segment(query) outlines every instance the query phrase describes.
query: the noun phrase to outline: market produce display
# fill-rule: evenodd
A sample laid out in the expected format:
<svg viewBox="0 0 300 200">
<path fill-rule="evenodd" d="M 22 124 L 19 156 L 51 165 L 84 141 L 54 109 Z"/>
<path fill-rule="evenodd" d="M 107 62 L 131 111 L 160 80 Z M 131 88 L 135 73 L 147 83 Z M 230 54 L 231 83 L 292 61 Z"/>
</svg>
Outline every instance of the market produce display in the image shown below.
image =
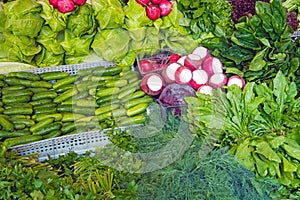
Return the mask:
<svg viewBox="0 0 300 200">
<path fill-rule="evenodd" d="M 300 67 L 299 0 L 263 0 L 259 1 L 223 0 L 192 1 L 182 0 L 0 0 L 0 59 L 1 65 L 0 88 L 0 199 L 166 199 L 204 199 L 295 200 L 300 198 Z M 38 162 L 38 150 L 33 148 L 33 155 L 20 156 L 20 148 L 40 143 L 50 141 L 46 148 L 52 149 L 51 142 L 63 143 L 60 151 L 66 147 L 64 154 Z M 82 133 L 89 137 L 95 137 L 89 133 L 97 131 L 104 134 L 109 141 L 106 145 L 92 148 L 86 143 L 88 149 L 72 152 L 74 145 L 85 142 L 79 138 Z M 58 139 L 78 136 L 69 147 Z M 111 64 L 94 66 L 86 64 L 99 61 Z M 74 65 L 67 64 L 79 64 L 74 73 L 70 70 Z"/>
</svg>

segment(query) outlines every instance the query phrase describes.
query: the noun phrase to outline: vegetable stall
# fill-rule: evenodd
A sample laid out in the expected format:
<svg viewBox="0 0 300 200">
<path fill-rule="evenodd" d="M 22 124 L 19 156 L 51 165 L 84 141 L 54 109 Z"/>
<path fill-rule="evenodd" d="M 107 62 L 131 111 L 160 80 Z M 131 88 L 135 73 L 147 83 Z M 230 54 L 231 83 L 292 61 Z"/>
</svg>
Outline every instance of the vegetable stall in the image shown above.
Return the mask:
<svg viewBox="0 0 300 200">
<path fill-rule="evenodd" d="M 1 0 L 0 6 L 0 199 L 150 199 L 206 200 L 267 199 L 300 199 L 300 190 L 300 4 L 298 0 L 247 0 L 208 0 L 204 1 L 170 0 Z"/>
</svg>

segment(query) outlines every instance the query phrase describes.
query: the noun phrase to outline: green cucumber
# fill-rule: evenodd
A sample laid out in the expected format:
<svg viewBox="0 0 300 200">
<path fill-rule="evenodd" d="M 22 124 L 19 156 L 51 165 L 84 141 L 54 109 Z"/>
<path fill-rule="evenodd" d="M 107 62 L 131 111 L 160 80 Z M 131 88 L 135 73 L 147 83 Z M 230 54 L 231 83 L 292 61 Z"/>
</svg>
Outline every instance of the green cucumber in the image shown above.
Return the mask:
<svg viewBox="0 0 300 200">
<path fill-rule="evenodd" d="M 76 106 L 87 107 L 96 107 L 97 105 L 96 101 L 94 100 L 96 99 L 89 99 L 91 100 L 85 99 L 80 99 L 76 101 L 75 100 L 75 104 Z"/>
<path fill-rule="evenodd" d="M 29 135 L 31 134 L 30 131 L 26 130 L 19 130 L 12 132 L 1 130 L 0 133 L 0 138 L 13 138 L 23 136 Z"/>
<path fill-rule="evenodd" d="M 145 92 L 144 92 L 140 90 L 138 91 L 137 91 L 127 96 L 126 96 L 123 98 L 121 100 L 122 103 L 127 102 L 127 101 L 142 97 L 145 95 Z"/>
<path fill-rule="evenodd" d="M 5 94 L 7 92 L 19 90 L 22 90 L 26 88 L 25 86 L 21 85 L 15 85 L 13 86 L 5 86 L 2 90 L 2 94 Z"/>
<path fill-rule="evenodd" d="M 30 128 L 29 130 L 33 133 L 38 132 L 36 131 L 42 130 L 45 126 L 53 123 L 54 119 L 55 118 L 47 118 L 43 120 L 42 120 L 39 122 L 30 127 Z"/>
<path fill-rule="evenodd" d="M 81 118 L 85 117 L 86 116 L 81 114 L 75 113 L 69 113 L 65 112 L 67 113 L 62 113 L 62 120 L 60 121 L 65 122 L 72 122 Z"/>
<path fill-rule="evenodd" d="M 38 88 L 42 88 L 40 87 L 44 88 L 48 88 L 48 89 L 52 88 L 52 83 L 45 81 L 35 81 L 31 83 L 31 87 L 36 88 L 34 87 Z"/>
<path fill-rule="evenodd" d="M 31 97 L 30 95 L 23 95 L 21 96 L 2 96 L 2 101 L 7 104 L 8 103 L 25 103 L 30 101 Z"/>
<path fill-rule="evenodd" d="M 74 95 L 78 94 L 78 91 L 75 89 L 70 89 L 66 91 L 60 95 L 53 99 L 55 100 L 52 100 L 56 103 L 60 103 L 69 98 L 74 96 Z"/>
<path fill-rule="evenodd" d="M 117 125 L 120 126 L 128 126 L 132 125 L 141 124 L 145 122 L 146 120 L 146 116 L 143 114 L 138 114 L 140 115 L 136 115 L 132 117 L 130 117 L 126 119 L 124 119 L 120 121 L 118 121 Z"/>
<path fill-rule="evenodd" d="M 40 76 L 37 74 L 36 74 L 29 72 L 9 72 L 8 74 L 7 72 L 7 77 L 14 77 L 18 78 L 25 79 L 33 81 L 38 81 L 40 80 Z"/>
<path fill-rule="evenodd" d="M 97 115 L 97 119 L 99 123 L 100 122 L 107 120 L 105 119 L 108 119 L 112 118 L 112 112 L 110 111 L 99 115 Z"/>
<path fill-rule="evenodd" d="M 62 123 L 60 122 L 55 122 L 44 126 L 43 128 L 36 131 L 31 134 L 35 135 L 45 135 L 55 130 L 60 130 L 62 126 Z"/>
<path fill-rule="evenodd" d="M 13 77 L 6 77 L 5 81 L 8 85 L 13 86 L 20 85 L 28 87 L 31 87 L 32 81 L 24 79 L 17 78 Z"/>
<path fill-rule="evenodd" d="M 42 79 L 47 81 L 54 80 L 62 79 L 67 77 L 70 75 L 67 72 L 53 71 L 49 72 L 47 72 L 40 74 L 40 75 Z"/>
<path fill-rule="evenodd" d="M 75 123 L 71 122 L 72 123 L 64 123 L 61 129 L 61 131 L 65 134 L 69 133 L 75 130 L 76 130 L 76 126 Z"/>
<path fill-rule="evenodd" d="M 40 141 L 42 138 L 42 136 L 38 135 L 24 135 L 26 136 L 21 136 L 12 138 L 8 138 L 5 140 L 4 141 L 2 145 L 7 149 L 9 149 L 9 148 L 14 146 L 19 145 L 25 144 L 37 141 Z"/>
<path fill-rule="evenodd" d="M 28 103 L 32 105 L 32 106 L 36 106 L 41 105 L 48 104 L 53 102 L 52 99 L 39 99 L 41 100 L 32 101 Z"/>
<path fill-rule="evenodd" d="M 51 114 L 39 114 L 35 116 L 35 120 L 38 122 L 39 122 L 47 118 L 53 118 L 55 122 L 56 121 L 61 121 L 62 119 L 62 114 L 60 113 L 55 113 Z"/>
<path fill-rule="evenodd" d="M 10 115 L 30 115 L 34 112 L 33 111 L 32 107 L 10 107 L 12 108 L 5 109 L 3 112 L 3 114 Z"/>
<path fill-rule="evenodd" d="M 21 119 L 22 118 L 18 119 L 13 119 L 13 123 L 16 125 L 17 124 L 23 124 L 27 127 L 32 127 L 35 123 L 35 121 L 31 119 L 25 119 L 27 118 Z"/>
<path fill-rule="evenodd" d="M 142 103 L 149 103 L 153 102 L 153 98 L 147 95 L 148 96 L 145 96 L 143 97 L 130 100 L 124 104 L 124 106 L 127 110 L 128 109 Z"/>
<path fill-rule="evenodd" d="M 113 88 L 102 89 L 96 92 L 96 97 L 101 97 L 108 96 L 116 94 L 118 94 L 120 90 L 121 89 L 117 87 L 113 87 Z"/>
<path fill-rule="evenodd" d="M 122 99 L 134 93 L 137 89 L 136 87 L 132 87 L 127 90 L 123 91 L 118 94 L 117 98 L 121 100 Z"/>
<path fill-rule="evenodd" d="M 89 115 L 94 115 L 95 111 L 95 107 L 84 107 L 74 106 L 73 108 L 73 112 L 79 114 L 87 115 L 91 116 Z"/>
<path fill-rule="evenodd" d="M 60 130 L 54 130 L 49 133 L 42 136 L 43 138 L 44 139 L 48 139 L 58 137 L 61 135 L 62 135 L 62 131 Z"/>
<path fill-rule="evenodd" d="M 105 87 L 109 88 L 116 87 L 123 87 L 128 84 L 128 81 L 125 79 L 120 79 L 118 80 L 113 80 L 115 81 L 110 80 L 106 80 L 105 83 Z"/>
<path fill-rule="evenodd" d="M 10 121 L 6 116 L 2 115 L 0 115 L 0 126 L 2 126 L 2 128 L 6 131 L 12 131 L 14 130 L 14 126 L 13 122 Z"/>
<path fill-rule="evenodd" d="M 19 108 L 26 107 L 32 107 L 32 105 L 28 103 L 8 103 L 4 105 L 5 109 L 17 107 Z"/>
<path fill-rule="evenodd" d="M 74 83 L 78 78 L 78 76 L 74 75 L 76 76 L 69 76 L 65 78 L 59 80 L 53 84 L 53 88 L 56 89 L 64 85 L 66 85 Z"/>
<path fill-rule="evenodd" d="M 73 106 L 71 105 L 58 105 L 57 108 L 57 112 L 73 112 Z"/>
<path fill-rule="evenodd" d="M 52 114 L 57 113 L 56 107 L 45 107 L 41 106 L 39 107 L 34 107 L 34 108 L 33 110 L 34 114 Z"/>
<path fill-rule="evenodd" d="M 109 104 L 111 105 L 104 106 L 96 109 L 95 111 L 95 115 L 99 115 L 105 113 L 116 109 L 120 107 L 120 104 Z"/>
<path fill-rule="evenodd" d="M 141 103 L 139 104 L 134 106 L 128 109 L 126 113 L 127 115 L 127 116 L 131 117 L 142 113 L 145 112 L 148 106 L 148 103 Z"/>
<path fill-rule="evenodd" d="M 119 66 L 111 66 L 113 67 L 109 67 L 103 68 L 105 67 L 100 67 L 94 68 L 94 70 L 92 72 L 93 76 L 94 75 L 101 76 L 99 75 L 105 76 L 109 75 L 110 76 L 119 74 L 122 70 L 123 69 Z"/>
<path fill-rule="evenodd" d="M 22 89 L 24 90 L 18 90 L 10 91 L 2 93 L 4 97 L 5 96 L 9 97 L 14 96 L 12 97 L 21 96 L 26 96 L 24 95 L 30 96 L 34 93 L 33 92 L 26 89 Z"/>
<path fill-rule="evenodd" d="M 74 84 L 65 84 L 67 85 L 63 85 L 55 89 L 56 92 L 61 93 L 62 93 L 70 89 L 73 89 L 74 88 Z"/>
<path fill-rule="evenodd" d="M 51 91 L 46 91 L 33 94 L 32 97 L 32 101 L 40 100 L 43 99 L 53 99 L 57 97 L 59 95 L 56 92 L 52 90 L 53 91 L 49 90 Z"/>
<path fill-rule="evenodd" d="M 36 87 L 32 88 L 27 88 L 28 90 L 34 93 L 38 93 L 48 91 L 48 88 L 42 87 Z"/>
</svg>

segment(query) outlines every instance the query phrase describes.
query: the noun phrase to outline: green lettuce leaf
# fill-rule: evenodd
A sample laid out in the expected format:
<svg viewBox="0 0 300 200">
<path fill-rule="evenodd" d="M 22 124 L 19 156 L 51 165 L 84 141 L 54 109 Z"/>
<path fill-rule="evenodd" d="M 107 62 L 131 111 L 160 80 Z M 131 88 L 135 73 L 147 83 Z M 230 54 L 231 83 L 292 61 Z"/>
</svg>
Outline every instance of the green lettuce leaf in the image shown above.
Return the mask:
<svg viewBox="0 0 300 200">
<path fill-rule="evenodd" d="M 121 27 L 123 25 L 125 16 L 122 5 L 119 0 L 92 0 L 91 3 L 101 30 Z"/>
<path fill-rule="evenodd" d="M 90 4 L 85 4 L 82 6 L 78 7 L 78 9 L 73 13 L 69 17 L 67 25 L 67 28 L 71 30 L 76 37 L 79 37 L 86 34 L 89 35 L 93 34 L 95 32 L 96 28 L 96 23 L 92 7 Z"/>
<path fill-rule="evenodd" d="M 48 51 L 52 52 L 55 55 L 63 54 L 64 52 L 64 50 L 62 46 L 58 40 L 58 34 L 57 32 L 53 32 L 51 28 L 48 26 L 44 26 L 41 31 L 38 37 L 37 38 L 37 42 L 43 45 L 43 49 L 44 48 Z"/>
<path fill-rule="evenodd" d="M 14 35 L 27 36 L 33 38 L 37 36 L 41 29 L 44 22 L 43 18 L 39 15 L 41 8 L 40 4 L 33 0 L 19 0 L 10 2 L 4 4 L 4 12 L 7 16 L 5 25 L 5 29 L 12 31 Z"/>
<path fill-rule="evenodd" d="M 94 38 L 94 35 L 85 35 L 80 37 L 76 37 L 70 30 L 66 29 L 64 33 L 64 38 L 62 42 L 60 43 L 64 49 L 66 55 L 71 55 L 76 56 L 85 55 L 89 54 L 90 50 L 91 50 L 90 47 Z"/>
<path fill-rule="evenodd" d="M 48 49 L 43 48 L 41 52 L 35 57 L 35 63 L 38 67 L 42 68 L 43 67 L 56 66 L 64 64 L 64 54 L 56 54 L 51 51 L 46 50 Z"/>
<path fill-rule="evenodd" d="M 139 27 L 151 26 L 153 25 L 153 21 L 148 18 L 145 11 L 145 8 L 139 4 L 134 0 L 129 0 L 126 7 L 124 7 L 125 17 L 125 25 L 126 29 L 134 28 Z"/>
<path fill-rule="evenodd" d="M 65 29 L 67 25 L 68 16 L 72 13 L 62 13 L 58 11 L 59 10 L 53 8 L 53 6 L 51 6 L 48 0 L 39 0 L 38 2 L 42 7 L 42 11 L 40 12 L 40 16 L 45 20 L 45 24 L 50 26 L 53 31 L 55 32 L 59 32 Z"/>
<path fill-rule="evenodd" d="M 92 47 L 96 54 L 108 61 L 112 61 L 121 56 L 121 57 L 126 55 L 127 54 L 130 40 L 130 38 L 127 31 L 123 29 L 119 28 L 118 29 L 104 30 L 101 31 L 96 34 L 94 40 L 92 44 Z"/>
</svg>

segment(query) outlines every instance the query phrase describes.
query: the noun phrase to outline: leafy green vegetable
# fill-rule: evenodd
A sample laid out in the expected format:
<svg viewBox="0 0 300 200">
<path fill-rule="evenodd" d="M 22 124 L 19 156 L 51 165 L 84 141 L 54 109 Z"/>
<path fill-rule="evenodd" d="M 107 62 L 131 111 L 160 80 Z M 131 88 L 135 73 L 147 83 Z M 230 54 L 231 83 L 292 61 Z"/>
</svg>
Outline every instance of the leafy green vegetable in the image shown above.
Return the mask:
<svg viewBox="0 0 300 200">
<path fill-rule="evenodd" d="M 118 0 L 108 0 L 104 1 L 98 0 L 92 0 L 91 2 L 94 12 L 97 21 L 101 30 L 106 29 L 118 28 L 122 26 L 124 24 L 124 20 L 125 16 L 122 5 Z"/>
<path fill-rule="evenodd" d="M 127 54 L 130 40 L 130 38 L 126 30 L 122 29 L 123 28 L 119 28 L 117 29 L 109 29 L 103 30 L 95 35 L 94 40 L 91 45 L 91 46 L 95 52 L 103 58 L 108 61 L 113 61 L 113 60 L 126 55 Z"/>
</svg>

